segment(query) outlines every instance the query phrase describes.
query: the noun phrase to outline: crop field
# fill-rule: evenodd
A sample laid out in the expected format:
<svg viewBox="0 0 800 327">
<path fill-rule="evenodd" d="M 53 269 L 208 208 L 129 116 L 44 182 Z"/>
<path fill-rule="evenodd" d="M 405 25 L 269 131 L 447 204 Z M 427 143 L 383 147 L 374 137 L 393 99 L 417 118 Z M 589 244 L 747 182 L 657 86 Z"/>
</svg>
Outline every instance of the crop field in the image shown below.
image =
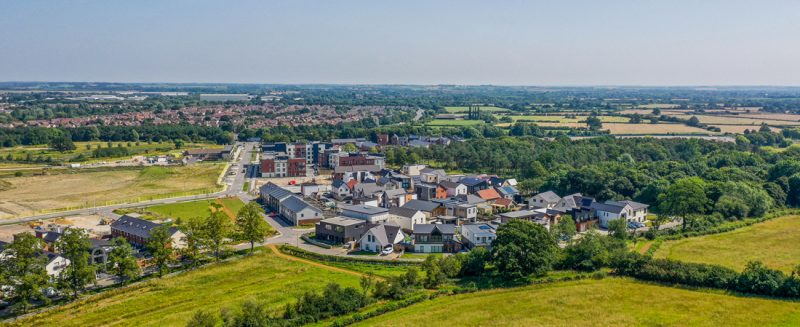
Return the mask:
<svg viewBox="0 0 800 327">
<path fill-rule="evenodd" d="M 464 113 L 468 112 L 469 108 L 470 107 L 464 106 L 453 106 L 451 107 L 445 107 L 445 111 L 449 113 Z M 506 112 L 510 111 L 509 109 L 492 106 L 481 106 L 480 108 L 481 112 Z"/>
<path fill-rule="evenodd" d="M 519 288 L 484 291 L 461 295 L 442 297 L 414 305 L 363 321 L 354 326 L 378 326 L 382 325 L 401 326 L 443 325 L 462 326 L 775 326 L 790 326 L 800 324 L 800 303 L 751 297 L 741 297 L 711 292 L 689 290 L 648 284 L 620 278 L 607 278 L 602 280 L 587 280 L 539 285 Z"/>
<path fill-rule="evenodd" d="M 348 286 L 358 287 L 359 276 L 353 275 L 279 257 L 272 253 L 258 253 L 253 256 L 222 263 L 177 275 L 153 280 L 89 297 L 23 320 L 19 325 L 32 326 L 107 326 L 111 325 L 128 326 L 184 326 L 196 310 L 209 310 L 218 314 L 221 308 L 232 307 L 249 299 L 253 299 L 266 304 L 273 314 L 279 311 L 288 303 L 293 302 L 295 297 L 311 290 L 321 290 L 328 283 L 333 282 Z"/>
<path fill-rule="evenodd" d="M 743 270 L 748 261 L 761 260 L 769 267 L 790 273 L 793 267 L 800 264 L 800 216 L 788 216 L 777 218 L 733 231 L 724 233 L 664 242 L 655 254 L 656 258 L 667 258 L 691 262 L 718 264 L 739 270 Z"/>
<path fill-rule="evenodd" d="M 603 123 L 601 130 L 609 130 L 611 134 L 623 135 L 626 134 L 651 134 L 655 135 L 660 134 L 714 134 L 701 128 L 687 126 L 682 124 L 663 124 L 665 123 L 653 124 L 646 123 L 638 124 L 610 123 Z"/>
<path fill-rule="evenodd" d="M 745 117 L 740 115 L 736 116 L 702 115 L 698 115 L 683 113 L 679 114 L 669 113 L 670 116 L 676 116 L 683 119 L 687 119 L 693 116 L 697 117 L 701 123 L 712 125 L 720 124 L 741 125 L 752 125 L 758 127 L 763 123 L 779 126 L 800 125 L 800 121 L 778 120 L 770 117 L 770 114 L 762 114 L 756 116 L 762 116 L 759 118 Z"/>
<path fill-rule="evenodd" d="M 709 125 L 720 128 L 722 133 L 735 133 L 742 134 L 746 130 L 751 130 L 749 131 L 757 130 L 761 127 L 758 125 L 725 125 L 719 124 L 721 125 Z M 771 131 L 779 133 L 781 130 L 781 128 L 772 126 L 770 126 Z"/>
<path fill-rule="evenodd" d="M 654 103 L 656 104 L 651 104 L 639 105 L 635 107 L 637 108 L 654 109 L 658 108 L 659 109 L 671 109 L 680 107 L 680 105 L 678 104 L 670 104 Z"/>
<path fill-rule="evenodd" d="M 431 126 L 470 126 L 482 124 L 485 122 L 482 120 L 457 120 L 439 119 L 435 119 L 425 124 Z"/>
<path fill-rule="evenodd" d="M 136 202 L 165 197 L 214 192 L 220 188 L 216 181 L 222 171 L 223 165 L 202 163 L 190 166 L 170 167 L 76 169 L 62 170 L 46 175 L 28 175 L 21 177 L 7 177 L 0 179 L 6 186 L 0 189 L 0 219 L 73 208 L 107 205 L 117 203 Z"/>
<path fill-rule="evenodd" d="M 186 149 L 203 148 L 217 148 L 222 146 L 212 144 L 192 143 L 185 143 L 181 149 L 176 149 L 174 144 L 170 142 L 156 143 L 139 142 L 138 146 L 135 142 L 75 142 L 76 149 L 72 151 L 61 152 L 50 149 L 47 145 L 25 146 L 21 146 L 10 148 L 0 148 L 0 155 L 4 160 L 9 155 L 18 160 L 24 160 L 29 156 L 35 159 L 40 156 L 44 158 L 50 157 L 55 161 L 91 162 L 106 161 L 113 159 L 119 159 L 139 155 L 152 155 L 179 154 Z M 93 158 L 93 151 L 98 148 L 108 148 L 109 146 L 113 148 L 119 147 L 126 148 L 129 154 L 128 156 L 111 158 L 106 157 L 102 158 Z"/>
</svg>

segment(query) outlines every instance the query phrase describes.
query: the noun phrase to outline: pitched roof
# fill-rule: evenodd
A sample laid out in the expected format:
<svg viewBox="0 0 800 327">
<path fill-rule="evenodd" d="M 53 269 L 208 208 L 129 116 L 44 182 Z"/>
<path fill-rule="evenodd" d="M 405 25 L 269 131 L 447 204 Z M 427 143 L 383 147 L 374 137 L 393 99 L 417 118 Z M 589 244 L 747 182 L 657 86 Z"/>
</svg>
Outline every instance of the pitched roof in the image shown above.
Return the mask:
<svg viewBox="0 0 800 327">
<path fill-rule="evenodd" d="M 293 195 L 288 198 L 281 203 L 282 206 L 295 213 L 305 209 L 309 208 L 314 211 L 321 212 L 320 210 L 306 202 L 299 197 Z"/>
<path fill-rule="evenodd" d="M 393 244 L 396 237 L 398 233 L 402 233 L 399 226 L 390 224 L 380 224 L 371 228 L 368 232 L 371 232 L 373 236 L 377 239 L 378 243 L 385 244 Z"/>
<path fill-rule="evenodd" d="M 389 210 L 389 214 L 402 217 L 411 218 L 419 212 L 421 211 L 413 208 L 401 207 L 391 207 Z"/>
<path fill-rule="evenodd" d="M 340 188 L 340 186 L 345 185 L 346 185 L 344 181 L 340 180 L 334 180 L 332 183 L 332 187 L 335 188 Z M 348 187 L 349 189 L 349 186 Z"/>
<path fill-rule="evenodd" d="M 494 204 L 502 206 L 509 206 L 513 204 L 514 203 L 512 200 L 504 198 L 500 198 L 495 201 Z"/>
<path fill-rule="evenodd" d="M 347 186 L 351 191 L 358 183 L 359 182 L 355 179 L 350 179 L 346 184 Z"/>
<path fill-rule="evenodd" d="M 637 210 L 647 208 L 649 207 L 649 205 L 640 203 L 633 201 L 628 200 L 625 200 L 621 201 L 606 201 L 607 204 L 618 205 L 622 206 L 629 205 L 633 210 Z"/>
<path fill-rule="evenodd" d="M 594 209 L 600 211 L 609 212 L 619 214 L 624 210 L 624 205 L 621 205 L 623 206 L 611 204 L 594 202 L 591 206 Z"/>
<path fill-rule="evenodd" d="M 417 210 L 425 212 L 431 212 L 440 206 L 439 204 L 429 201 L 415 199 L 408 202 L 401 207 L 408 208 Z"/>
<path fill-rule="evenodd" d="M 503 195 L 511 195 L 518 194 L 519 192 L 515 187 L 511 186 L 506 186 L 502 187 L 495 188 L 498 192 L 499 193 Z"/>
<path fill-rule="evenodd" d="M 455 234 L 455 225 L 449 224 L 415 224 L 413 230 L 413 234 L 431 234 L 434 230 L 438 230 L 441 234 Z"/>
<path fill-rule="evenodd" d="M 469 187 L 469 186 L 473 186 L 478 185 L 485 182 L 484 180 L 478 178 L 470 177 L 465 177 L 467 178 L 462 178 L 459 182 Z"/>
<path fill-rule="evenodd" d="M 458 187 L 461 183 L 449 181 L 450 180 L 443 180 L 438 184 L 444 187 L 449 189 Z"/>
<path fill-rule="evenodd" d="M 126 214 L 115 221 L 111 224 L 111 228 L 146 239 L 149 238 L 151 230 L 162 225 L 154 222 L 136 218 Z M 170 228 L 169 231 L 171 235 L 178 231 L 176 228 Z"/>
<path fill-rule="evenodd" d="M 403 196 L 407 194 L 406 190 L 397 188 L 399 189 L 396 189 L 386 190 L 383 192 L 387 195 L 385 196 L 392 197 Z"/>
<path fill-rule="evenodd" d="M 477 195 L 481 198 L 485 200 L 492 200 L 500 198 L 500 196 L 497 191 L 491 188 L 487 189 L 477 191 Z"/>
<path fill-rule="evenodd" d="M 562 198 L 552 191 L 548 191 L 540 193 L 539 193 L 533 196 L 536 197 L 541 198 L 545 201 L 550 203 L 554 203 L 559 201 Z"/>
<path fill-rule="evenodd" d="M 464 202 L 471 204 L 477 204 L 486 202 L 487 201 L 478 196 L 471 194 L 462 195 L 457 195 L 457 199 Z"/>
</svg>

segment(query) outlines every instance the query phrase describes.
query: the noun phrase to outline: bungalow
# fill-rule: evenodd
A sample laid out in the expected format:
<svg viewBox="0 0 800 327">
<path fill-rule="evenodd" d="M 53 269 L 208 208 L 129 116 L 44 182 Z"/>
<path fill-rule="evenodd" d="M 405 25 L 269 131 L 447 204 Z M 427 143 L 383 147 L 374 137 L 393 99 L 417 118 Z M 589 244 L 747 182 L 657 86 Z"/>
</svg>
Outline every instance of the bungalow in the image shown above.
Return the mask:
<svg viewBox="0 0 800 327">
<path fill-rule="evenodd" d="M 384 248 L 390 245 L 393 246 L 404 241 L 405 235 L 399 226 L 390 224 L 380 224 L 373 227 L 366 232 L 359 240 L 361 251 L 379 252 Z"/>
<path fill-rule="evenodd" d="M 385 208 L 369 206 L 365 205 L 349 205 L 345 206 L 342 206 L 342 216 L 363 220 L 369 223 L 373 223 L 373 224 L 382 222 L 388 219 L 389 215 L 389 209 Z"/>
<path fill-rule="evenodd" d="M 134 213 L 130 213 L 122 216 L 110 225 L 112 237 L 124 237 L 130 244 L 144 248 L 150 239 L 150 234 L 153 229 L 162 225 L 148 220 L 140 219 L 140 215 Z M 186 246 L 185 239 L 185 234 L 180 231 L 176 228 L 170 227 L 167 232 L 172 240 L 171 244 L 172 248 L 180 249 Z"/>
<path fill-rule="evenodd" d="M 462 242 L 466 248 L 485 247 L 490 248 L 492 242 L 496 237 L 496 230 L 494 226 L 484 223 L 482 224 L 466 224 L 461 227 L 461 236 Z"/>
<path fill-rule="evenodd" d="M 440 252 L 454 253 L 459 251 L 461 247 L 455 236 L 455 225 L 443 224 L 416 224 L 413 230 L 414 252 L 423 253 L 442 253 Z"/>
<path fill-rule="evenodd" d="M 529 199 L 528 204 L 530 208 L 552 208 L 556 206 L 561 199 L 562 198 L 552 191 L 547 191 L 545 192 L 539 193 L 535 195 Z"/>
<path fill-rule="evenodd" d="M 296 226 L 315 223 L 324 218 L 322 211 L 306 202 L 298 196 L 292 195 L 281 202 L 279 211 L 281 216 Z"/>
<path fill-rule="evenodd" d="M 427 219 L 426 215 L 422 211 L 410 208 L 402 207 L 393 207 L 389 209 L 389 216 L 386 222 L 391 222 L 399 226 L 404 230 L 409 231 L 413 231 L 413 227 L 417 224 L 422 224 L 426 223 Z"/>
<path fill-rule="evenodd" d="M 319 221 L 315 226 L 315 237 L 320 240 L 335 244 L 339 244 L 358 241 L 367 230 L 369 225 L 365 220 L 343 217 L 334 217 Z"/>
<path fill-rule="evenodd" d="M 448 197 L 454 197 L 459 195 L 463 195 L 467 194 L 467 186 L 461 183 L 445 180 L 440 182 L 439 181 L 439 185 L 444 188 Z"/>
</svg>

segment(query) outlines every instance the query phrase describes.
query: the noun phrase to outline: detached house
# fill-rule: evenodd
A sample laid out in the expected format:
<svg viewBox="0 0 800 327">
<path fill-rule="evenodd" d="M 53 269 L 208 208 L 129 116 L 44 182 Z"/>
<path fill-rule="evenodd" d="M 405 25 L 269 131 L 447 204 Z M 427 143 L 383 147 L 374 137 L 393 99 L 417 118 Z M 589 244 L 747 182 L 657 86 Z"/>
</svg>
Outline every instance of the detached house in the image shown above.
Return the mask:
<svg viewBox="0 0 800 327">
<path fill-rule="evenodd" d="M 529 207 L 533 208 L 537 207 L 540 208 L 552 208 L 556 206 L 561 199 L 562 198 L 552 191 L 547 191 L 545 192 L 539 193 L 530 198 L 528 202 Z"/>
<path fill-rule="evenodd" d="M 317 222 L 324 218 L 321 210 L 313 206 L 296 196 L 292 195 L 280 203 L 280 214 L 290 222 L 295 225 L 300 225 L 316 223 Z"/>
<path fill-rule="evenodd" d="M 332 184 L 332 192 L 335 198 L 340 201 L 344 200 L 352 195 L 351 190 L 347 184 L 347 183 L 341 180 L 334 180 Z"/>
<path fill-rule="evenodd" d="M 454 197 L 460 195 L 467 195 L 467 186 L 461 183 L 444 180 L 438 184 L 445 189 L 446 195 L 448 197 Z"/>
<path fill-rule="evenodd" d="M 393 207 L 389 209 L 389 218 L 385 221 L 393 223 L 399 226 L 404 230 L 409 232 L 413 231 L 413 227 L 417 224 L 423 224 L 427 222 L 427 218 L 425 214 L 421 211 L 415 209 L 404 207 Z"/>
<path fill-rule="evenodd" d="M 315 225 L 315 237 L 320 240 L 335 244 L 347 243 L 348 242 L 358 241 L 368 228 L 367 222 L 363 220 L 353 218 L 341 217 L 334 217 L 322 220 Z"/>
<path fill-rule="evenodd" d="M 467 187 L 467 194 L 474 194 L 481 190 L 489 188 L 489 185 L 487 181 L 479 178 L 467 177 L 460 180 L 459 182 Z"/>
<path fill-rule="evenodd" d="M 347 206 L 342 206 L 342 215 L 348 217 L 353 218 L 360 219 L 373 224 L 379 223 L 385 221 L 389 216 L 389 209 L 385 208 L 363 205 L 349 205 Z"/>
<path fill-rule="evenodd" d="M 405 235 L 399 226 L 390 224 L 380 224 L 369 229 L 359 240 L 361 251 L 379 252 L 384 248 L 390 245 L 395 245 L 404 241 Z"/>
<path fill-rule="evenodd" d="M 644 222 L 646 219 L 648 205 L 632 201 L 608 201 L 605 203 L 594 203 L 592 206 L 599 220 L 599 225 L 603 228 L 608 228 L 608 223 L 613 220 L 618 219 L 624 219 L 628 221 Z"/>
<path fill-rule="evenodd" d="M 138 214 L 125 214 L 110 225 L 112 237 L 123 237 L 133 245 L 141 247 L 146 246 L 150 239 L 150 234 L 153 229 L 162 225 L 148 220 L 140 219 Z M 172 240 L 171 246 L 176 249 L 185 247 L 185 234 L 180 231 L 176 228 L 170 227 L 167 232 Z"/>
<path fill-rule="evenodd" d="M 490 248 L 492 242 L 496 237 L 496 230 L 493 225 L 485 224 L 466 224 L 461 227 L 462 242 L 467 248 L 471 249 L 477 247 L 485 247 Z"/>
<path fill-rule="evenodd" d="M 455 233 L 455 225 L 445 224 L 419 224 L 414 227 L 413 233 L 414 247 L 414 252 L 421 253 L 453 253 L 458 252 L 461 248 L 460 243 L 456 240 Z"/>
</svg>

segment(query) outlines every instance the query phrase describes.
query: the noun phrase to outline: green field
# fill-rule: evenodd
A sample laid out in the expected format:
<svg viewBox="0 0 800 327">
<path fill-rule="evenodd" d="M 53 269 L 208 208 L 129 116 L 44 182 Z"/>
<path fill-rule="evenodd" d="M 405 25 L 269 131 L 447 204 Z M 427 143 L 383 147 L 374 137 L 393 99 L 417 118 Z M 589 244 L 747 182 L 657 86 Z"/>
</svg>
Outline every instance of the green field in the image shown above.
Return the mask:
<svg viewBox="0 0 800 327">
<path fill-rule="evenodd" d="M 468 112 L 469 107 L 465 106 L 454 106 L 450 107 L 445 107 L 445 110 L 449 113 L 464 113 Z M 481 112 L 506 112 L 510 111 L 509 109 L 492 106 L 481 106 L 480 108 Z"/>
<path fill-rule="evenodd" d="M 784 216 L 730 232 L 665 242 L 661 246 L 655 254 L 655 258 L 667 258 L 685 261 L 718 264 L 740 270 L 744 269 L 747 262 L 753 260 L 761 260 L 769 267 L 789 273 L 793 267 L 800 264 L 800 216 Z"/>
<path fill-rule="evenodd" d="M 571 123 L 584 122 L 589 116 L 576 116 L 576 118 L 568 118 L 563 115 L 509 115 L 508 117 L 512 118 L 515 122 L 521 120 L 527 121 L 546 122 Z M 612 116 L 598 116 L 602 122 L 609 122 L 607 123 L 616 122 L 626 123 L 630 120 L 628 117 Z"/>
<path fill-rule="evenodd" d="M 51 157 L 53 161 L 90 162 L 108 161 L 122 159 L 126 157 L 104 158 L 93 158 L 93 151 L 99 147 L 104 148 L 110 147 L 108 142 L 75 142 L 76 149 L 72 151 L 60 152 L 51 149 L 46 145 L 24 146 L 19 146 L 11 148 L 0 148 L 0 157 L 5 159 L 9 154 L 17 160 L 25 159 L 29 155 L 34 159 L 40 156 L 44 158 Z M 111 147 L 120 147 L 127 148 L 130 155 L 127 157 L 138 155 L 148 155 L 146 156 L 171 154 L 178 155 L 187 149 L 204 148 L 219 148 L 221 145 L 197 143 L 184 143 L 181 149 L 176 149 L 174 143 L 170 142 L 156 143 L 139 142 L 138 146 L 135 142 L 111 142 Z M 83 159 L 77 158 L 82 155 Z"/>
<path fill-rule="evenodd" d="M 608 326 L 797 326 L 800 322 L 800 303 L 751 297 L 741 297 L 715 293 L 652 285 L 621 278 L 608 278 L 601 280 L 586 280 L 480 292 L 439 298 L 417 304 L 364 321 L 354 326 Z"/>
<path fill-rule="evenodd" d="M 166 218 L 186 220 L 198 217 L 208 217 L 211 211 L 211 205 L 215 203 L 219 204 L 221 202 L 223 206 L 235 215 L 245 204 L 236 196 L 231 198 L 226 198 L 186 202 L 165 204 L 147 207 L 142 210 L 147 216 L 156 219 L 166 219 Z"/>
<path fill-rule="evenodd" d="M 107 326 L 111 325 L 130 326 L 184 326 L 193 313 L 199 309 L 217 311 L 224 307 L 232 307 L 251 298 L 266 304 L 273 314 L 279 312 L 285 304 L 293 302 L 295 297 L 310 290 L 320 290 L 330 281 L 357 288 L 359 277 L 281 258 L 271 253 L 260 253 L 253 256 L 219 264 L 174 276 L 156 279 L 122 289 L 99 294 L 20 321 L 21 326 Z"/>
<path fill-rule="evenodd" d="M 485 122 L 482 120 L 457 120 L 439 119 L 435 119 L 425 124 L 431 126 L 470 126 L 482 124 Z"/>
</svg>

